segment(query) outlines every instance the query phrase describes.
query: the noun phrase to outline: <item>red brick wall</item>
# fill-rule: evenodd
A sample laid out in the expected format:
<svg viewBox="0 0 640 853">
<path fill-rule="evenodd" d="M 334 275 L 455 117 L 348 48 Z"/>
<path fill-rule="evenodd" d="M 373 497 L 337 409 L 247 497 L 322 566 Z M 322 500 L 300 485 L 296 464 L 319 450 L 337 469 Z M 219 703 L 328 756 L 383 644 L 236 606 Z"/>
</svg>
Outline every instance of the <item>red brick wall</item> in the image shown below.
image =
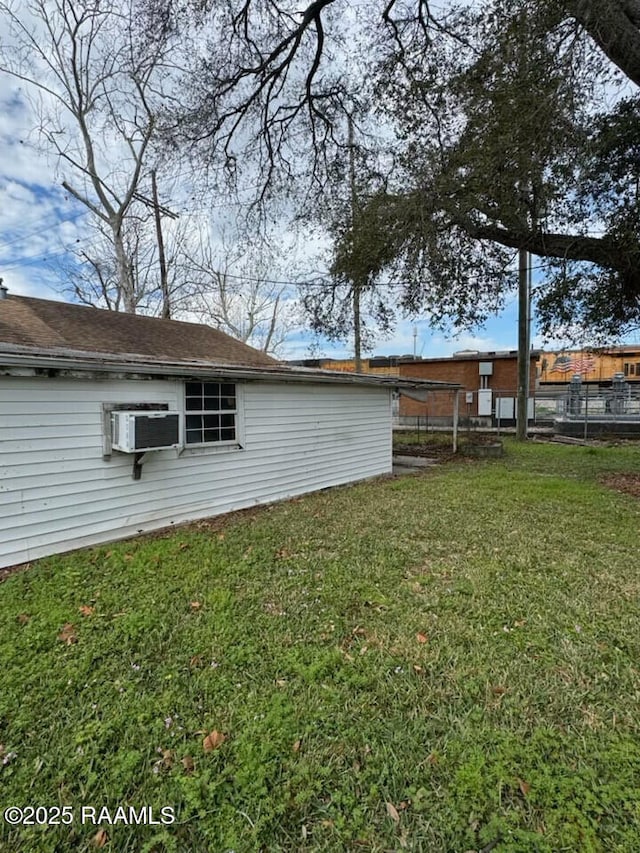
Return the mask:
<svg viewBox="0 0 640 853">
<path fill-rule="evenodd" d="M 495 393 L 499 392 L 504 396 L 516 396 L 517 384 L 517 360 L 516 356 L 499 358 L 488 356 L 477 358 L 431 360 L 420 362 L 400 363 L 400 377 L 405 378 L 416 378 L 459 383 L 463 389 L 460 396 L 460 417 L 477 417 L 477 392 L 480 387 L 479 362 L 489 362 L 493 363 L 493 374 L 487 378 L 488 382 L 487 387 Z M 452 392 L 429 392 L 427 402 L 418 402 L 401 395 L 400 400 L 400 416 L 452 417 L 453 409 L 453 396 Z M 530 364 L 530 393 L 533 394 L 536 386 L 536 357 L 532 357 Z M 472 404 L 468 405 L 465 401 L 464 391 L 474 391 Z"/>
</svg>

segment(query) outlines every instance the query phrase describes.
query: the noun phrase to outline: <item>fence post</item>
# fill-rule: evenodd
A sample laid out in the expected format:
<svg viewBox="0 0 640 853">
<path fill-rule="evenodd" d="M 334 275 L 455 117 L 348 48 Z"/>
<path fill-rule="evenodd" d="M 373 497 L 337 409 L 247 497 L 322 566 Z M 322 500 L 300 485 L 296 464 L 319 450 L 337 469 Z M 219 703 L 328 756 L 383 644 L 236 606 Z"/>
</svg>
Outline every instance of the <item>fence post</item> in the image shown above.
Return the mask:
<svg viewBox="0 0 640 853">
<path fill-rule="evenodd" d="M 588 413 L 589 391 L 589 386 L 585 382 L 585 404 L 584 431 L 584 441 L 587 441 L 588 437 Z"/>
<path fill-rule="evenodd" d="M 533 397 L 532 395 L 533 405 L 533 426 L 535 427 L 537 423 L 537 406 L 536 391 L 534 388 Z"/>
<path fill-rule="evenodd" d="M 455 391 L 454 395 L 453 432 L 453 454 L 457 453 L 458 426 L 459 410 L 459 391 Z"/>
<path fill-rule="evenodd" d="M 497 438 L 501 437 L 500 436 L 500 395 L 501 394 L 497 393 L 496 398 L 496 412 L 497 434 Z"/>
</svg>

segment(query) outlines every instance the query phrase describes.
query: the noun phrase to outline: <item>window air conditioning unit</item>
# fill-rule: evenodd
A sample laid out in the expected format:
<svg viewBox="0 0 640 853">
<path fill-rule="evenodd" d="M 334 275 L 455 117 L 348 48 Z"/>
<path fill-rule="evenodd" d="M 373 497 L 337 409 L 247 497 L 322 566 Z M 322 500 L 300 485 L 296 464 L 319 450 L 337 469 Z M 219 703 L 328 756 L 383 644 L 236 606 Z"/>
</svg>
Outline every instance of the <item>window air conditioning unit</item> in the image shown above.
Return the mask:
<svg viewBox="0 0 640 853">
<path fill-rule="evenodd" d="M 112 449 L 118 451 L 126 453 L 141 453 L 145 451 L 176 448 L 180 446 L 179 437 L 179 431 L 180 413 L 170 411 L 113 411 L 111 415 L 112 441 Z"/>
</svg>

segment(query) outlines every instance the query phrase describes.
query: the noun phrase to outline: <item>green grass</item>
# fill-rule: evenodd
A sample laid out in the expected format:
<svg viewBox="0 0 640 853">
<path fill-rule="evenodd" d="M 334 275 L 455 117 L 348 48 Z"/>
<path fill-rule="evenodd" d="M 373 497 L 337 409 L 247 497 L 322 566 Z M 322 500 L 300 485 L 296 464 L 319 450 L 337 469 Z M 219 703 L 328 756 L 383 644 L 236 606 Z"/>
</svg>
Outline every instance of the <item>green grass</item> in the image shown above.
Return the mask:
<svg viewBox="0 0 640 853">
<path fill-rule="evenodd" d="M 640 470 L 640 449 L 508 444 L 504 460 L 441 467 L 420 475 L 332 490 L 229 520 L 221 529 L 200 527 L 44 560 L 0 584 L 0 788 L 2 805 L 109 806 L 173 806 L 178 818 L 173 826 L 105 826 L 108 851 L 471 851 L 637 851 L 640 837 L 640 661 L 638 532 L 640 503 L 599 485 L 601 474 Z M 11 829 L 0 820 L 0 850 L 67 852 L 92 848 L 97 827 L 76 822 L 72 826 Z M 214 729 L 226 736 L 220 747 L 205 753 L 202 739 Z M 58 639 L 66 622 L 77 643 Z"/>
</svg>

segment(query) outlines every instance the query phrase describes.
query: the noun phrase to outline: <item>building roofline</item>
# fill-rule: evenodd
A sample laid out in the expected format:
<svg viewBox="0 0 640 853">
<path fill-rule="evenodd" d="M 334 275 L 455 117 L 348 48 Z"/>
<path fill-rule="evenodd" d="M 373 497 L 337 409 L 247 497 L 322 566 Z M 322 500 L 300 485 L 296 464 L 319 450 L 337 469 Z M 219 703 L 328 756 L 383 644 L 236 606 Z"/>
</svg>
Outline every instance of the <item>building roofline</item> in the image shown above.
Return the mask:
<svg viewBox="0 0 640 853">
<path fill-rule="evenodd" d="M 462 352 L 449 356 L 414 359 L 404 359 L 398 362 L 398 366 L 402 367 L 440 362 L 446 362 L 448 363 L 462 361 L 491 360 L 513 358 L 517 358 L 518 350 L 511 350 L 509 351 L 487 351 L 483 352 L 477 351 Z M 542 350 L 530 350 L 530 358 L 537 358 L 542 354 Z"/>
<path fill-rule="evenodd" d="M 257 366 L 201 361 L 171 361 L 141 357 L 134 354 L 130 356 L 67 350 L 38 350 L 33 348 L 16 346 L 7 347 L 0 344 L 0 372 L 7 372 L 7 368 L 45 370 L 73 374 L 80 372 L 89 373 L 124 374 L 129 376 L 216 377 L 233 379 L 268 380 L 330 384 L 340 384 L 405 388 L 419 388 L 423 390 L 458 390 L 462 387 L 456 383 L 424 379 L 414 379 L 374 374 L 359 374 L 340 371 L 330 371 L 276 364 L 272 366 Z"/>
<path fill-rule="evenodd" d="M 636 344 L 631 344 L 588 346 L 575 348 L 553 349 L 544 349 L 540 350 L 540 355 L 544 356 L 553 355 L 588 354 L 599 355 L 622 355 L 640 352 L 640 343 Z"/>
</svg>

